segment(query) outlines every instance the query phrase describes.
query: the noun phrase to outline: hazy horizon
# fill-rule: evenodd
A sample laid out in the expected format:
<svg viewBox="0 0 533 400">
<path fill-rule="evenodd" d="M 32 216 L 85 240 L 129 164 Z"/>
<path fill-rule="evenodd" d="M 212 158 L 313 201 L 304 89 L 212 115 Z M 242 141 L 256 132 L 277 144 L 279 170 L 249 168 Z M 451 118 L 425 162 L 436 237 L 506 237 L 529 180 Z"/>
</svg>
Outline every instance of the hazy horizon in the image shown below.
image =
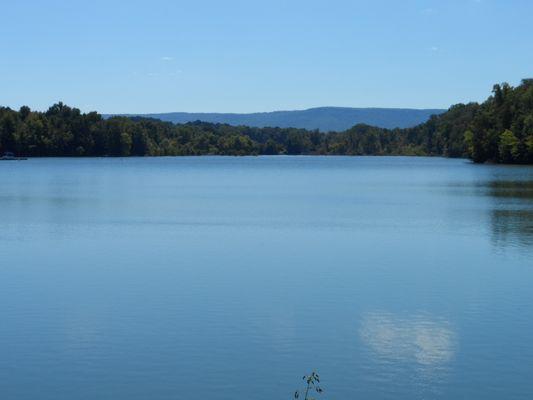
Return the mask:
<svg viewBox="0 0 533 400">
<path fill-rule="evenodd" d="M 419 108 L 397 107 L 360 107 L 338 106 L 324 105 L 326 106 L 322 106 L 294 109 L 278 109 L 267 111 L 234 112 L 230 111 L 229 112 L 207 111 L 182 111 L 178 110 L 174 111 L 149 112 L 145 113 L 101 113 L 107 115 L 151 115 L 180 113 L 187 114 L 235 114 L 239 115 L 258 114 L 264 114 L 282 112 L 307 111 L 321 109 L 369 109 L 367 110 L 376 109 L 401 110 L 445 110 L 450 107 L 442 108 Z"/>
</svg>

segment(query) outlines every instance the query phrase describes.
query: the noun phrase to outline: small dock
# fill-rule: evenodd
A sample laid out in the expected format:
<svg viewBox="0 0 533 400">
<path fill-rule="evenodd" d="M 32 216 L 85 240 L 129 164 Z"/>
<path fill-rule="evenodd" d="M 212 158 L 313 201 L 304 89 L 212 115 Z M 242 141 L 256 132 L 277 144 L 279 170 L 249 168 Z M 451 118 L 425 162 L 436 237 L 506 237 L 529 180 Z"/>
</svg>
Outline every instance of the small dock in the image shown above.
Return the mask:
<svg viewBox="0 0 533 400">
<path fill-rule="evenodd" d="M 14 153 L 10 152 L 5 152 L 1 158 L 0 156 L 0 161 L 14 161 L 25 160 L 28 158 L 22 157 L 16 157 Z"/>
</svg>

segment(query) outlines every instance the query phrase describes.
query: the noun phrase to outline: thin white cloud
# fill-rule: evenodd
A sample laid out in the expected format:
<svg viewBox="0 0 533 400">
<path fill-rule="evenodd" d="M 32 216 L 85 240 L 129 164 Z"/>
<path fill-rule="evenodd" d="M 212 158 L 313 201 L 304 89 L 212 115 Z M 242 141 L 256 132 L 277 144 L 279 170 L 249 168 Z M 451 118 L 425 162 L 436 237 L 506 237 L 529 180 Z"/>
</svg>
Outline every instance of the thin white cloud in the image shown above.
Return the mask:
<svg viewBox="0 0 533 400">
<path fill-rule="evenodd" d="M 174 59 L 174 57 L 168 56 L 165 56 L 161 57 L 161 60 L 164 61 L 173 61 Z"/>
</svg>

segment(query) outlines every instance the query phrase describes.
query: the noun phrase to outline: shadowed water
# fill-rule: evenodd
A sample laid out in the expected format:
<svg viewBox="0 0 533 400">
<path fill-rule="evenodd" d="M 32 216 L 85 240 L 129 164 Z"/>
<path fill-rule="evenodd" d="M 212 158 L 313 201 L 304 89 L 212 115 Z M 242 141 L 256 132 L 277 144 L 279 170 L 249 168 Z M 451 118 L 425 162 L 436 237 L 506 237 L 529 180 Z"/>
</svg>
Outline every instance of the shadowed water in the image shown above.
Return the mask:
<svg viewBox="0 0 533 400">
<path fill-rule="evenodd" d="M 319 370 L 325 390 L 323 399 L 529 399 L 533 390 L 533 289 L 533 167 L 477 166 L 466 161 L 434 158 L 316 157 L 37 159 L 0 163 L 0 392 L 1 400 L 124 399 L 289 399 L 306 371 Z"/>
</svg>

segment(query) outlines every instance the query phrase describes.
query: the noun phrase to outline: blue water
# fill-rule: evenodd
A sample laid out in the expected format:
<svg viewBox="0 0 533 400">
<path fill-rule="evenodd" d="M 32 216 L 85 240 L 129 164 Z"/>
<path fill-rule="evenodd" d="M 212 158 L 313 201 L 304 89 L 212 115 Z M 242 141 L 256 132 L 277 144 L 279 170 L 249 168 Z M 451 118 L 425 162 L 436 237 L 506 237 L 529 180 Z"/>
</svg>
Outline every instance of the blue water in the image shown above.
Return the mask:
<svg viewBox="0 0 533 400">
<path fill-rule="evenodd" d="M 428 158 L 320 157 L 34 159 L 0 164 L 0 400 L 147 399 L 288 399 L 301 384 L 301 375 L 316 369 L 321 375 L 325 399 L 531 399 L 533 387 L 533 167 L 479 166 L 463 160 Z"/>
</svg>

